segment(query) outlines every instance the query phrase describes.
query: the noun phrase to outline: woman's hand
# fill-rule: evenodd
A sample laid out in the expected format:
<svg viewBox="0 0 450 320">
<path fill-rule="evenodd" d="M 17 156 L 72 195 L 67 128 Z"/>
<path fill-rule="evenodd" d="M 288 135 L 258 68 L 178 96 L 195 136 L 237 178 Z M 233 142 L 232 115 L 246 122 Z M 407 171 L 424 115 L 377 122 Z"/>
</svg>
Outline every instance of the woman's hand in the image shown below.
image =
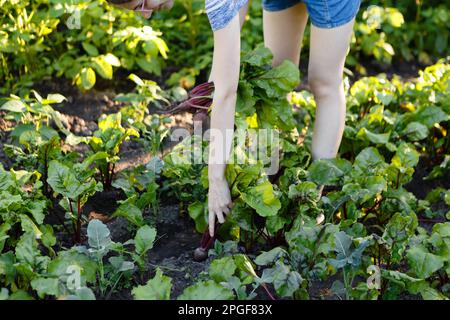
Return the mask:
<svg viewBox="0 0 450 320">
<path fill-rule="evenodd" d="M 174 1 L 172 0 L 131 0 L 131 1 L 121 4 L 116 5 L 125 9 L 133 10 L 141 14 L 147 19 L 149 19 L 154 11 L 157 11 L 167 9 L 171 9 L 173 5 Z"/>
<path fill-rule="evenodd" d="M 232 206 L 230 191 L 228 184 L 225 178 L 210 178 L 209 181 L 208 202 L 209 218 L 209 232 L 212 238 L 214 236 L 215 226 L 216 215 L 219 223 L 224 223 L 226 214 L 228 215 Z"/>
</svg>

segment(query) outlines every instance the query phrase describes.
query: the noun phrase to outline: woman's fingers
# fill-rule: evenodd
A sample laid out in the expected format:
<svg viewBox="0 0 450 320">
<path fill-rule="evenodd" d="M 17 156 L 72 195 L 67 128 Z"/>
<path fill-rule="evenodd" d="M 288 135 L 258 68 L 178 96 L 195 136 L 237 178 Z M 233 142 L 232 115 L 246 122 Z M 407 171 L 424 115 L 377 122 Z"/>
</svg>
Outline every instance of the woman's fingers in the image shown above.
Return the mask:
<svg viewBox="0 0 450 320">
<path fill-rule="evenodd" d="M 216 209 L 216 213 L 219 223 L 221 223 L 221 224 L 225 222 L 223 214 L 222 209 L 218 209 L 217 211 Z"/>
<path fill-rule="evenodd" d="M 229 190 L 227 182 L 224 180 L 211 180 L 210 183 L 208 193 L 209 230 L 210 235 L 213 236 L 215 231 L 216 216 L 219 224 L 225 223 L 225 216 L 229 213 L 231 208 L 227 207 L 231 204 L 231 199 Z"/>
<path fill-rule="evenodd" d="M 210 210 L 209 211 L 209 233 L 212 238 L 214 236 L 215 226 L 215 219 L 216 215 L 214 211 Z"/>
<path fill-rule="evenodd" d="M 218 209 L 209 209 L 209 232 L 211 237 L 214 236 L 215 226 L 215 218 L 217 217 L 219 223 L 223 224 L 225 221 L 225 215 L 227 215 L 230 213 L 230 209 L 226 206 L 224 206 Z"/>
<path fill-rule="evenodd" d="M 230 211 L 230 208 L 228 206 L 224 206 L 223 205 L 222 210 L 225 215 L 228 215 Z"/>
</svg>

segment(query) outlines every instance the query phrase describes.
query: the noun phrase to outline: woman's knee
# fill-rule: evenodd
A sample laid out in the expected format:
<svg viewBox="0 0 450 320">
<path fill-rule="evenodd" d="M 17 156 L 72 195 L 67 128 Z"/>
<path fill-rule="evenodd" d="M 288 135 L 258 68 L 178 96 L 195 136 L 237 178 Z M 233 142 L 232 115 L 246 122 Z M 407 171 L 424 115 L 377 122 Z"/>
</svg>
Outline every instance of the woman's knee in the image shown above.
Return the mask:
<svg viewBox="0 0 450 320">
<path fill-rule="evenodd" d="M 308 76 L 308 83 L 311 89 L 316 98 L 319 97 L 324 97 L 337 94 L 342 90 L 342 75 L 337 72 L 331 72 L 323 70 L 318 70 L 310 69 Z"/>
</svg>

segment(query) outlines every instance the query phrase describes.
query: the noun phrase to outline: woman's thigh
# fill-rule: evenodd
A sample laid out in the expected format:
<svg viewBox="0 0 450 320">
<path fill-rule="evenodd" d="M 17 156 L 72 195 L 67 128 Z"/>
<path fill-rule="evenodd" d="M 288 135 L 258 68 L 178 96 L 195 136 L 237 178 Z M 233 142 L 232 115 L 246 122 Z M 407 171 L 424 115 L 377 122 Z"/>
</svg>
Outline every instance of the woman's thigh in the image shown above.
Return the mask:
<svg viewBox="0 0 450 320">
<path fill-rule="evenodd" d="M 334 28 L 319 28 L 313 25 L 311 26 L 310 47 L 309 63 L 308 72 L 308 81 L 314 94 L 323 96 L 331 89 L 337 89 L 341 86 L 343 72 L 345 61 L 349 48 L 351 37 L 353 31 L 354 19 L 345 24 Z"/>
<path fill-rule="evenodd" d="M 298 65 L 300 57 L 301 44 L 308 17 L 306 6 L 298 1 L 293 1 L 297 2 L 287 8 L 279 9 L 284 7 L 277 6 L 269 7 L 264 6 L 263 17 L 264 45 L 271 50 L 274 56 L 273 61 L 274 66 L 278 65 L 285 60 L 289 60 Z"/>
<path fill-rule="evenodd" d="M 309 15 L 312 25 L 312 30 L 317 29 L 338 29 L 339 34 L 344 34 L 339 32 L 342 26 L 348 26 L 354 19 L 360 7 L 361 0 L 263 0 L 264 42 L 266 47 L 270 48 L 274 56 L 273 64 L 276 65 L 287 59 L 296 64 L 299 63 L 302 39 Z M 312 33 L 320 34 L 319 37 L 324 38 L 321 34 L 321 31 Z M 320 41 L 315 41 L 315 43 L 320 43 Z"/>
</svg>

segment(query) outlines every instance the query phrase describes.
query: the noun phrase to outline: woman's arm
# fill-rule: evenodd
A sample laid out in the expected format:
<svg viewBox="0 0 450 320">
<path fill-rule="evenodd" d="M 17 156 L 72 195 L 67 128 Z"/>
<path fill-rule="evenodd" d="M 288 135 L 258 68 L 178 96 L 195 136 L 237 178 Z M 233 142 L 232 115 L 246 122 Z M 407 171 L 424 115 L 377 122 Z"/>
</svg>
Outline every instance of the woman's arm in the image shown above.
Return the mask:
<svg viewBox="0 0 450 320">
<path fill-rule="evenodd" d="M 240 66 L 240 22 L 239 15 L 236 15 L 225 27 L 214 32 L 214 48 L 213 61 L 210 80 L 214 82 L 215 89 L 211 114 L 210 143 L 210 149 L 208 167 L 209 188 L 208 195 L 209 225 L 210 235 L 214 236 L 215 220 L 216 215 L 220 223 L 224 223 L 224 215 L 228 214 L 231 204 L 232 206 L 229 187 L 225 178 L 225 167 L 230 155 L 234 125 L 234 117 Z"/>
</svg>

